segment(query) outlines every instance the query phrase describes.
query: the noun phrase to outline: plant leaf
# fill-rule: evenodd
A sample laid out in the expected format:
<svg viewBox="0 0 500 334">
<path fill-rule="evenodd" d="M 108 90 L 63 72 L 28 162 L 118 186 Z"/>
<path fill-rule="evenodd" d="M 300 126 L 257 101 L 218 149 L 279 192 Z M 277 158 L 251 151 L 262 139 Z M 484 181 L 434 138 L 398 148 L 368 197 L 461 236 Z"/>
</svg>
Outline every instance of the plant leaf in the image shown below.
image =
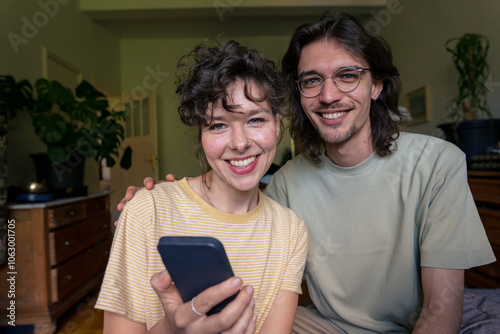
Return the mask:
<svg viewBox="0 0 500 334">
<path fill-rule="evenodd" d="M 120 166 L 124 169 L 127 170 L 131 167 L 132 161 L 132 150 L 130 146 L 127 146 L 122 156 L 122 158 L 120 162 Z"/>
</svg>

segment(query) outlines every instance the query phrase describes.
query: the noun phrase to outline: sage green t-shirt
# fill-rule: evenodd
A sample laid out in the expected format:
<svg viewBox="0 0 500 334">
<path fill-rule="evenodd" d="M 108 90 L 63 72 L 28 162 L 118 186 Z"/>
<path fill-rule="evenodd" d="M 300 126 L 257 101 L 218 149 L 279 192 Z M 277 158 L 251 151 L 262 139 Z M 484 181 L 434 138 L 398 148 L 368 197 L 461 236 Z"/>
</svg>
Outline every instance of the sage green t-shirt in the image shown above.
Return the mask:
<svg viewBox="0 0 500 334">
<path fill-rule="evenodd" d="M 266 194 L 294 211 L 305 220 L 309 233 L 309 249 L 306 267 L 306 277 L 311 297 L 321 314 L 333 324 L 349 333 L 367 333 L 410 332 L 418 319 L 423 297 L 420 276 L 420 266 L 443 268 L 464 269 L 492 262 L 495 258 L 485 233 L 467 183 L 465 155 L 454 145 L 433 137 L 415 134 L 401 133 L 397 141 L 397 150 L 387 158 L 374 154 L 361 164 L 348 168 L 337 166 L 323 154 L 318 165 L 311 162 L 301 155 L 290 161 L 275 174 L 266 189 Z"/>
</svg>

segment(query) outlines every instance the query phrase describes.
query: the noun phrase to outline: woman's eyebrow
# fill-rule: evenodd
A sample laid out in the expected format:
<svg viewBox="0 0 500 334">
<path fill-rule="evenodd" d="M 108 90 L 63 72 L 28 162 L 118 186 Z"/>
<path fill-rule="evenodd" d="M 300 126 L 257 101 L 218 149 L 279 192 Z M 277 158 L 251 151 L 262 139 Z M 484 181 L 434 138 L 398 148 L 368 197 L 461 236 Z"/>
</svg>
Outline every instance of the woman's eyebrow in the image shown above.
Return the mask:
<svg viewBox="0 0 500 334">
<path fill-rule="evenodd" d="M 254 116 L 260 113 L 272 114 L 271 110 L 268 109 L 264 107 L 260 107 L 258 108 L 250 109 L 248 112 L 247 116 L 253 117 Z M 226 110 L 226 112 L 232 113 L 243 114 L 244 114 L 244 112 L 241 107 L 242 106 L 236 105 L 235 104 L 235 109 L 231 111 Z M 213 121 L 217 121 L 224 120 L 226 116 L 224 113 L 223 115 L 217 116 L 212 115 L 211 120 Z"/>
<path fill-rule="evenodd" d="M 252 116 L 258 114 L 262 112 L 267 113 L 271 113 L 271 111 L 269 109 L 262 107 L 259 108 L 250 110 L 249 115 Z"/>
</svg>

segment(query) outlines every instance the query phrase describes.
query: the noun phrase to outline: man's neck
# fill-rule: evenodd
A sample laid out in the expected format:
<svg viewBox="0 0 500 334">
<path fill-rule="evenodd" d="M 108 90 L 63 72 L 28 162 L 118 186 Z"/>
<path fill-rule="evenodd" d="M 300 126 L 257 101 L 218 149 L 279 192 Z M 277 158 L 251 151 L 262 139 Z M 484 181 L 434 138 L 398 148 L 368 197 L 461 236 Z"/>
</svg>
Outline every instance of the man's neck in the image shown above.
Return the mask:
<svg viewBox="0 0 500 334">
<path fill-rule="evenodd" d="M 343 167 L 351 167 L 361 163 L 370 157 L 374 151 L 374 146 L 370 135 L 368 138 L 352 138 L 346 142 L 339 144 L 325 144 L 326 152 L 326 156 L 333 162 L 337 165 Z"/>
</svg>

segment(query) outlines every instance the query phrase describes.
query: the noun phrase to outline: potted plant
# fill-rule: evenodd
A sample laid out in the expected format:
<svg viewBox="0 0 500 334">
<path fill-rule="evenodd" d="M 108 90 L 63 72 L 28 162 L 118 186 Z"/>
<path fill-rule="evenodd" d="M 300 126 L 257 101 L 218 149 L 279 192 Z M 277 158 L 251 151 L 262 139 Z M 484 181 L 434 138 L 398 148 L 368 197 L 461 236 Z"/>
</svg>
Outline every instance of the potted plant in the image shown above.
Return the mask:
<svg viewBox="0 0 500 334">
<path fill-rule="evenodd" d="M 445 123 L 438 125 L 445 133 L 447 139 L 455 143 L 466 153 L 469 163 L 474 155 L 485 154 L 488 147 L 497 143 L 500 139 L 500 120 L 492 118 L 492 114 L 488 107 L 487 102 L 489 91 L 487 83 L 490 73 L 487 57 L 490 43 L 486 37 L 478 34 L 467 33 L 461 37 L 449 39 L 445 44 L 446 50 L 452 54 L 453 63 L 459 74 L 458 83 L 458 96 L 451 101 L 445 113 Z"/>
<path fill-rule="evenodd" d="M 9 118 L 15 117 L 16 113 L 21 110 L 32 106 L 33 101 L 30 97 L 30 88 L 31 86 L 27 80 L 16 82 L 12 76 L 0 76 L 0 265 L 6 261 L 7 239 L 7 150 L 7 145 L 8 123 Z"/>
<path fill-rule="evenodd" d="M 100 164 L 105 160 L 108 167 L 114 166 L 120 154 L 120 145 L 124 138 L 124 129 L 120 121 L 125 119 L 125 113 L 110 109 L 106 96 L 85 80 L 76 87 L 75 92 L 56 81 L 42 78 L 36 81 L 34 89 L 29 82 L 23 81 L 25 95 L 23 101 L 32 119 L 32 123 L 36 134 L 47 147 L 47 151 L 42 154 L 33 154 L 39 180 L 45 180 L 48 186 L 53 189 L 59 189 L 79 187 L 83 186 L 83 177 L 84 157 L 94 158 Z M 131 166 L 131 150 L 128 146 L 122 154 L 120 166 L 126 170 Z M 11 76 L 0 76 L 2 80 Z M 48 172 L 48 175 L 40 175 Z"/>
</svg>

